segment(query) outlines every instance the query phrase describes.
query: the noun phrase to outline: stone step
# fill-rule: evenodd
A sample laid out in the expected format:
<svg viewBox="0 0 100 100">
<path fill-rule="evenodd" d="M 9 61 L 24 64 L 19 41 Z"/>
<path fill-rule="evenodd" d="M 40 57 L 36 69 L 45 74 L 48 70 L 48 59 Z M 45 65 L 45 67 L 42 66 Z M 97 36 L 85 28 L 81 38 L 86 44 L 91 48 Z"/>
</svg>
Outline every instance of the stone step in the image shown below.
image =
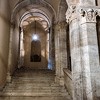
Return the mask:
<svg viewBox="0 0 100 100">
<path fill-rule="evenodd" d="M 11 84 L 6 86 L 7 87 L 8 87 L 12 88 L 10 87 L 14 88 L 17 87 L 26 88 L 30 87 L 28 88 L 64 88 L 57 85 L 55 85 L 47 84 L 48 85 L 42 84 L 27 84 L 29 85 L 24 84 L 20 84 L 20 87 L 19 84 L 14 84 L 16 85 Z M 21 86 L 22 85 L 24 86 Z"/>
<path fill-rule="evenodd" d="M 37 84 L 33 83 L 27 83 L 27 87 L 59 87 L 59 85 L 54 84 L 50 84 L 38 83 Z M 16 83 L 16 84 L 13 83 L 6 86 L 11 87 L 19 87 L 19 84 L 21 85 L 20 86 L 25 87 L 26 87 L 26 84 L 24 83 Z M 13 84 L 14 84 L 14 85 L 13 86 Z M 22 86 L 22 85 L 23 85 L 24 86 Z"/>
<path fill-rule="evenodd" d="M 0 97 L 0 100 L 73 100 L 70 98 L 65 96 L 61 96 L 57 97 L 58 96 L 54 97 L 56 96 L 46 96 L 40 97 L 42 96 L 38 97 L 40 96 L 31 97 L 27 96 L 28 97 L 23 96 L 19 96 L 15 97 L 16 96 L 9 97 L 11 96 L 7 96 L 5 97 Z"/>
<path fill-rule="evenodd" d="M 14 78 L 13 82 L 32 82 L 30 83 L 37 82 L 46 82 L 51 81 L 49 82 L 54 82 L 54 79 L 42 79 L 41 80 L 37 79 L 39 80 L 33 79 L 28 80 L 30 79 L 17 79 L 15 80 Z"/>
<path fill-rule="evenodd" d="M 62 90 L 60 89 L 64 90 L 65 88 L 64 87 L 56 86 L 42 86 L 32 85 L 28 85 L 30 84 L 26 85 L 24 84 L 23 86 L 15 85 L 11 85 L 13 84 L 9 85 L 7 86 L 9 87 L 5 87 L 5 89 L 10 88 L 14 88 L 15 90 L 17 86 L 17 89 L 21 88 L 19 89 L 25 89 L 23 88 L 28 89 L 58 89 Z"/>
<path fill-rule="evenodd" d="M 5 97 L 7 98 L 2 100 L 6 100 L 7 100 L 9 96 L 11 98 L 8 100 L 20 100 L 18 99 L 22 100 L 19 98 L 24 98 L 26 100 L 71 100 L 71 99 L 68 93 L 65 89 L 64 86 L 60 86 L 60 85 L 55 83 L 54 81 L 55 77 L 54 72 L 46 70 L 33 70 L 27 69 L 29 70 L 21 69 L 22 70 L 17 70 L 13 77 L 12 82 L 6 85 L 6 86 L 2 92 L 1 91 L 0 96 Z M 39 98 L 40 97 L 42 98 Z M 51 98 L 52 97 L 54 98 Z M 3 99 L 0 99 L 1 100 Z"/>
<path fill-rule="evenodd" d="M 54 79 L 48 78 L 44 78 L 40 77 L 42 78 L 34 77 L 36 78 L 13 78 L 13 82 L 18 82 L 19 81 L 20 82 L 25 81 L 23 82 L 27 81 L 25 82 L 29 81 L 33 81 L 31 82 L 37 81 L 41 81 L 39 82 L 44 81 L 44 82 L 48 81 L 52 81 L 50 82 L 54 81 Z"/>
<path fill-rule="evenodd" d="M 22 92 L 23 91 L 18 92 L 20 91 L 16 92 L 12 91 L 14 92 L 9 92 L 1 93 L 0 96 L 70 96 L 66 93 L 58 93 L 54 92 L 56 93 L 52 92 L 44 93 L 40 92 L 42 93 L 38 92 L 35 92 L 35 93 L 31 91 L 31 92 L 24 91 Z"/>
<path fill-rule="evenodd" d="M 33 89 L 35 90 L 31 89 L 33 90 L 27 89 L 26 90 L 22 89 L 24 90 L 20 89 L 15 90 L 13 89 L 8 89 L 3 92 L 26 92 L 24 91 L 28 92 L 32 92 L 37 93 L 35 92 L 42 93 L 48 93 L 46 92 L 51 93 L 51 92 L 54 93 L 66 93 L 66 91 L 64 90 L 54 89 L 50 90 L 52 89 Z"/>
<path fill-rule="evenodd" d="M 66 91 L 67 90 L 63 89 L 58 88 L 60 89 L 54 88 L 42 88 L 44 89 L 38 88 L 31 88 L 33 89 L 29 88 L 28 89 L 26 88 L 27 89 L 23 88 L 24 89 L 20 88 L 15 89 L 13 88 L 7 88 L 3 90 L 4 94 L 6 92 L 17 92 L 15 93 L 20 92 L 25 92 L 26 90 L 27 94 L 29 92 L 37 93 L 35 92 L 42 93 L 52 93 L 50 92 L 55 93 L 66 93 Z"/>
<path fill-rule="evenodd" d="M 49 83 L 53 83 L 55 81 L 51 80 L 40 80 L 42 81 L 38 80 L 16 80 L 15 82 L 15 80 L 11 83 L 16 83 L 14 84 L 20 83 L 18 84 L 23 83 L 32 83 L 30 84 L 34 83 L 32 84 L 37 83 L 45 83 L 45 84 Z"/>
</svg>

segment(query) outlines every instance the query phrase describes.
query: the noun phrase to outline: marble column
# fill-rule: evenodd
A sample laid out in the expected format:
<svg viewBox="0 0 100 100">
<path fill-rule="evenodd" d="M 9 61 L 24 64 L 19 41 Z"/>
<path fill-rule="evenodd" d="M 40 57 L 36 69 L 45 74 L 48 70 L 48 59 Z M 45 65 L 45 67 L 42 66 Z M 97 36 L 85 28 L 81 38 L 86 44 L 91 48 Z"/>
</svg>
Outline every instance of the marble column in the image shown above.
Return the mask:
<svg viewBox="0 0 100 100">
<path fill-rule="evenodd" d="M 67 47 L 66 42 L 66 22 L 61 22 L 57 24 L 55 30 L 55 44 L 56 58 L 56 72 L 57 76 L 56 74 L 56 80 L 60 85 L 64 85 L 64 77 L 63 68 L 67 68 L 67 49 L 66 45 Z"/>
<path fill-rule="evenodd" d="M 99 58 L 98 47 L 97 39 L 96 24 L 96 20 L 95 11 L 92 9 L 88 8 L 84 8 L 80 10 L 82 11 L 81 14 L 82 16 L 80 18 L 80 34 L 81 50 L 81 57 L 82 67 L 83 77 L 82 75 L 83 81 L 83 96 L 84 100 L 96 100 L 98 95 L 99 97 L 100 95 L 100 76 L 99 78 L 100 74 Z"/>
</svg>

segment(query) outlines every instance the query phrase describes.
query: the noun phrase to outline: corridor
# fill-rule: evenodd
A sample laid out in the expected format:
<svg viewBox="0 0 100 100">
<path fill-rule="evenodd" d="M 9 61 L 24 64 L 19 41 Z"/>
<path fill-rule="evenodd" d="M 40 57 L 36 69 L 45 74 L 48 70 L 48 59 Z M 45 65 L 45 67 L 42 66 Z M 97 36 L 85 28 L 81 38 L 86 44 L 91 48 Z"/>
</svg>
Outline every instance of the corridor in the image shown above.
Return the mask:
<svg viewBox="0 0 100 100">
<path fill-rule="evenodd" d="M 39 69 L 39 70 L 37 69 L 33 70 L 35 69 L 23 68 L 19 68 L 21 69 L 17 69 L 13 76 L 12 81 L 12 82 L 7 84 L 6 86 L 0 94 L 0 100 L 71 100 L 70 96 L 67 92 L 63 86 L 60 86 L 54 82 L 54 78 L 55 76 L 54 71 L 43 69 Z"/>
</svg>

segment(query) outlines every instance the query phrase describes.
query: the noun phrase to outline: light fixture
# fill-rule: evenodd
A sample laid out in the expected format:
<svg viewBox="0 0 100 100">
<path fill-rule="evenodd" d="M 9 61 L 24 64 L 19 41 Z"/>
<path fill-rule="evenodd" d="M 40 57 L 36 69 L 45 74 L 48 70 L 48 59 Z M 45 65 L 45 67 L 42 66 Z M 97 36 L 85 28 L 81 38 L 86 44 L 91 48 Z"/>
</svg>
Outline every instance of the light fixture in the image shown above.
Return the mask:
<svg viewBox="0 0 100 100">
<path fill-rule="evenodd" d="M 37 41 L 39 38 L 36 31 L 36 19 L 35 21 L 35 32 L 32 37 L 32 40 Z"/>
<path fill-rule="evenodd" d="M 34 34 L 33 33 L 32 40 L 37 41 L 38 39 L 38 35 Z"/>
</svg>

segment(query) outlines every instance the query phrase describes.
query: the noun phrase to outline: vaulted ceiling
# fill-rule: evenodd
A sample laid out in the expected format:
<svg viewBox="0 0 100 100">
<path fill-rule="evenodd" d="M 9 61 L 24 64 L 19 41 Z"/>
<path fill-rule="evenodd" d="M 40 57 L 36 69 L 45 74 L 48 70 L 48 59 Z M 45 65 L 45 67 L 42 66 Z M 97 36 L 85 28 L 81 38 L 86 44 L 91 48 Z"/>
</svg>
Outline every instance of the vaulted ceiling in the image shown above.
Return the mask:
<svg viewBox="0 0 100 100">
<path fill-rule="evenodd" d="M 59 20 L 64 19 L 65 21 L 65 14 L 67 7 L 67 5 L 66 0 L 9 0 L 10 8 L 12 17 L 11 19 L 15 21 L 16 24 L 16 20 L 18 25 L 19 23 L 20 27 L 25 27 L 31 23 L 34 23 L 32 22 L 37 21 L 43 26 L 44 30 L 50 29 L 48 28 L 50 27 L 52 23 L 52 19 L 53 21 L 57 21 L 57 19 L 61 19 Z M 58 13 L 62 13 L 59 16 L 58 18 Z M 61 10 L 61 11 L 59 10 L 60 8 Z M 63 15 L 64 17 L 61 16 Z"/>
<path fill-rule="evenodd" d="M 58 9 L 58 6 L 61 0 L 42 0 L 40 1 L 45 1 L 49 3 L 55 10 L 57 13 Z M 17 3 L 18 5 L 18 2 L 24 1 L 22 0 L 9 0 L 11 11 L 13 10 L 16 5 Z M 33 0 L 33 1 L 34 1 L 35 0 Z M 36 1 L 37 1 L 38 0 L 36 0 Z"/>
</svg>

